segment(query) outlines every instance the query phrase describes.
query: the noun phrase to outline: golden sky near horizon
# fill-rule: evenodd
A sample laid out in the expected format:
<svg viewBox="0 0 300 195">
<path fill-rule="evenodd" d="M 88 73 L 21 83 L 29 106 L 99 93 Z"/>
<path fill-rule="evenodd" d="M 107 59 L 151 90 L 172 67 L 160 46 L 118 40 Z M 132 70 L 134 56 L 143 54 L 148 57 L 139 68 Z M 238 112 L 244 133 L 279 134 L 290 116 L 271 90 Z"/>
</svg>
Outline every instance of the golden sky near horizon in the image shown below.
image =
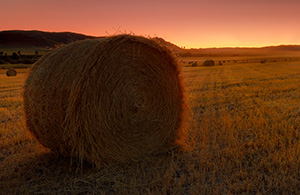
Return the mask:
<svg viewBox="0 0 300 195">
<path fill-rule="evenodd" d="M 67 31 L 96 36 L 102 36 L 111 35 L 117 33 L 133 33 L 137 35 L 144 35 L 152 37 L 156 36 L 161 37 L 179 46 L 184 46 L 188 48 L 227 47 L 256 47 L 286 44 L 300 44 L 300 0 L 180 0 L 153 0 L 151 1 L 141 0 L 27 0 L 1 0 L 0 15 L 1 21 L 0 26 L 0 30 L 39 30 L 56 32 Z"/>
</svg>

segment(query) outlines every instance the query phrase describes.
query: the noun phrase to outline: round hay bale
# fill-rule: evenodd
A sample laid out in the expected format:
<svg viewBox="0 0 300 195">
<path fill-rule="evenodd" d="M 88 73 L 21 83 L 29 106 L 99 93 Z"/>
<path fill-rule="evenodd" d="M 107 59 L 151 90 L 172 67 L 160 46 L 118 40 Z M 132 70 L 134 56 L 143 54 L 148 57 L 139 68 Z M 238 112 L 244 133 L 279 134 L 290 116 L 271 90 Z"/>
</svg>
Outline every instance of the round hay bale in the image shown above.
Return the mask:
<svg viewBox="0 0 300 195">
<path fill-rule="evenodd" d="M 17 75 L 17 71 L 14 69 L 9 69 L 8 71 L 7 69 L 6 75 L 9 76 L 16 76 Z"/>
<path fill-rule="evenodd" d="M 266 63 L 266 61 L 267 60 L 263 59 L 259 62 L 262 63 Z"/>
<path fill-rule="evenodd" d="M 203 66 L 214 66 L 215 64 L 213 60 L 206 60 L 205 62 L 204 60 Z"/>
<path fill-rule="evenodd" d="M 178 63 L 168 49 L 151 40 L 142 37 L 127 35 L 120 35 L 101 39 L 80 41 L 57 49 L 40 59 L 31 69 L 24 88 L 24 107 L 27 127 L 41 144 L 49 148 L 54 152 L 77 159 L 81 162 L 86 160 L 99 165 L 103 162 L 117 161 L 121 162 L 135 160 L 147 155 L 175 147 L 182 135 L 182 127 L 184 108 L 184 90 L 181 79 L 181 71 Z"/>
</svg>

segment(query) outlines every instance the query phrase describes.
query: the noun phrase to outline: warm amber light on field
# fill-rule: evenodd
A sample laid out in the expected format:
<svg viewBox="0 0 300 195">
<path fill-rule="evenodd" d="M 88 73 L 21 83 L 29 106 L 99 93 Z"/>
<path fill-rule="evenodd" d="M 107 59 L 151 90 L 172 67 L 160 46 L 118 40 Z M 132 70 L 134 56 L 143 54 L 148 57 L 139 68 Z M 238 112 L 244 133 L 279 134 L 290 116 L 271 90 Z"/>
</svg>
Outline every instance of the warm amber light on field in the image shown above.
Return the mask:
<svg viewBox="0 0 300 195">
<path fill-rule="evenodd" d="M 21 94 L 29 69 L 17 69 L 18 73 L 16 77 L 7 77 L 4 69 L 0 69 L 0 177 L 4 182 L 0 182 L 0 187 L 2 194 L 35 194 L 39 193 L 52 194 L 56 192 L 67 192 L 71 194 L 110 194 L 114 192 L 122 194 L 142 194 L 149 192 L 156 194 L 211 194 L 216 191 L 225 194 L 257 193 L 274 194 L 300 194 L 299 184 L 300 180 L 299 164 L 300 154 L 300 119 L 299 115 L 300 89 L 300 58 L 299 52 L 286 55 L 256 56 L 219 56 L 211 58 L 216 62 L 223 61 L 223 66 L 201 66 L 202 62 L 207 57 L 192 57 L 182 58 L 183 62 L 196 61 L 200 64 L 194 67 L 185 62 L 182 68 L 187 89 L 185 94 L 190 106 L 186 112 L 192 116 L 187 118 L 186 123 L 183 127 L 187 136 L 183 143 L 185 150 L 173 150 L 153 155 L 145 155 L 140 161 L 120 163 L 112 163 L 102 166 L 98 169 L 87 163 L 80 166 L 75 165 L 80 162 L 73 159 L 74 166 L 70 166 L 70 159 L 59 156 L 49 152 L 34 140 L 26 136 L 26 131 Z M 79 134 L 81 140 L 86 140 L 86 134 Z M 267 61 L 261 63 L 262 58 Z M 63 74 L 68 72 L 57 71 Z"/>
</svg>

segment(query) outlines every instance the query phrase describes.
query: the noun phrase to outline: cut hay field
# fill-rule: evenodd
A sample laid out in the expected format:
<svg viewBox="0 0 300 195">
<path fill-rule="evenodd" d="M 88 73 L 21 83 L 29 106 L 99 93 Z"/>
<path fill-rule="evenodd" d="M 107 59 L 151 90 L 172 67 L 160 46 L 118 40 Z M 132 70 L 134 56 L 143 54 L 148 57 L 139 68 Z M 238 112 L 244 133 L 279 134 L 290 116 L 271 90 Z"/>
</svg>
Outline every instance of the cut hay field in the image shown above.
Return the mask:
<svg viewBox="0 0 300 195">
<path fill-rule="evenodd" d="M 0 70 L 0 194 L 33 194 L 37 193 L 52 194 L 148 194 L 225 194 L 247 193 L 254 194 L 258 193 L 267 194 L 300 194 L 300 62 L 295 57 L 287 61 L 278 57 L 274 60 L 263 63 L 239 60 L 235 63 L 226 63 L 221 66 L 206 67 L 200 66 L 194 67 L 184 66 L 182 70 L 187 92 L 187 99 L 190 108 L 186 128 L 189 137 L 186 143 L 191 150 L 184 152 L 172 151 L 154 156 L 150 156 L 140 161 L 133 163 L 113 164 L 97 169 L 89 165 L 84 165 L 80 168 L 70 167 L 67 159 L 55 155 L 41 146 L 27 134 L 25 126 L 21 93 L 27 70 L 19 69 L 17 77 L 6 77 L 5 70 Z M 191 58 L 185 60 L 200 60 Z"/>
</svg>

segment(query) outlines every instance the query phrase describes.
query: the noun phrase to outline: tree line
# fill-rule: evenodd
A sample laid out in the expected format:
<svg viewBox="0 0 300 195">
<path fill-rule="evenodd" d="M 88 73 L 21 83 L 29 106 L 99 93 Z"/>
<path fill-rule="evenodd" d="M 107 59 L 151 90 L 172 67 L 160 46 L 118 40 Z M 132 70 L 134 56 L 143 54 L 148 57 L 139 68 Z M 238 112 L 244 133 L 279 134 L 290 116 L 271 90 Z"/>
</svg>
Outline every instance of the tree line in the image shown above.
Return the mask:
<svg viewBox="0 0 300 195">
<path fill-rule="evenodd" d="M 0 51 L 0 64 L 32 64 L 36 62 L 42 55 L 40 55 L 38 51 L 34 51 L 36 52 L 32 55 L 25 55 L 21 53 L 21 51 L 14 52 L 10 55 L 7 54 L 2 51 Z"/>
</svg>

